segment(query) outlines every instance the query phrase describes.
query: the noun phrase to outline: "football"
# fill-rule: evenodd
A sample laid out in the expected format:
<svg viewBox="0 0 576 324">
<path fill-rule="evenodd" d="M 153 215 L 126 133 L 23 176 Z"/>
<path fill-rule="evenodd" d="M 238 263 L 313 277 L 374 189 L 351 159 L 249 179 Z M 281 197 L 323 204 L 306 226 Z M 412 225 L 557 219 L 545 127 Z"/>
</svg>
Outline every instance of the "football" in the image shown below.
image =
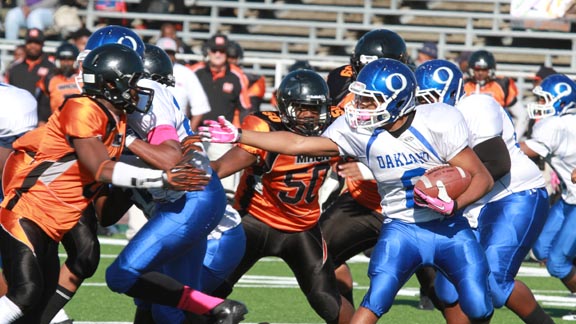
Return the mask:
<svg viewBox="0 0 576 324">
<path fill-rule="evenodd" d="M 450 198 L 454 199 L 461 195 L 468 187 L 471 181 L 471 175 L 465 170 L 461 168 L 448 165 L 444 165 L 442 166 L 433 168 L 427 171 L 420 177 L 415 186 L 417 188 L 425 194 L 434 198 L 438 198 L 439 191 L 438 187 L 442 185 L 446 188 L 447 193 Z"/>
</svg>

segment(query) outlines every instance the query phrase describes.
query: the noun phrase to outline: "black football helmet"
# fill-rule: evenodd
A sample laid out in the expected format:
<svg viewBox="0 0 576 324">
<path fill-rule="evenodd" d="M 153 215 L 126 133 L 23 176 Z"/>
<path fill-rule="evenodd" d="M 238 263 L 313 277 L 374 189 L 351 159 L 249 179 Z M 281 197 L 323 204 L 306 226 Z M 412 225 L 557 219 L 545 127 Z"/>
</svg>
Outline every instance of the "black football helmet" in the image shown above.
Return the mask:
<svg viewBox="0 0 576 324">
<path fill-rule="evenodd" d="M 55 53 L 55 57 L 57 60 L 64 59 L 71 59 L 76 60 L 79 54 L 79 52 L 78 48 L 74 45 L 70 43 L 66 42 L 65 42 L 58 46 Z"/>
<path fill-rule="evenodd" d="M 484 50 L 479 50 L 472 53 L 468 61 L 468 70 L 470 76 L 474 77 L 474 69 L 489 69 L 489 78 L 492 79 L 495 77 L 496 61 L 492 53 L 488 51 Z"/>
<path fill-rule="evenodd" d="M 87 95 L 105 99 L 113 104 L 118 108 L 125 110 L 128 114 L 137 110 L 144 113 L 150 108 L 152 102 L 154 90 L 138 86 L 137 82 L 145 75 L 144 66 L 140 57 L 135 51 L 123 45 L 117 44 L 105 44 L 89 52 L 82 64 L 83 92 Z M 147 98 L 147 103 L 138 105 L 140 98 Z"/>
<path fill-rule="evenodd" d="M 361 69 L 367 64 L 380 58 L 388 58 L 395 59 L 404 63 L 408 63 L 408 56 L 405 42 L 401 36 L 391 30 L 385 29 L 376 29 L 364 34 L 357 42 L 350 60 L 350 64 L 356 77 Z"/>
<path fill-rule="evenodd" d="M 289 73 L 284 78 L 280 84 L 276 94 L 279 112 L 283 123 L 290 130 L 298 134 L 308 136 L 313 136 L 320 135 L 331 122 L 329 92 L 326 82 L 319 74 L 313 71 L 304 69 L 300 69 Z M 299 117 L 302 109 L 309 110 L 316 110 L 319 116 L 311 117 Z"/>
<path fill-rule="evenodd" d="M 173 65 L 171 60 L 165 51 L 156 45 L 146 44 L 145 47 L 143 62 L 147 78 L 171 87 L 175 87 L 175 78 L 173 74 Z"/>
</svg>

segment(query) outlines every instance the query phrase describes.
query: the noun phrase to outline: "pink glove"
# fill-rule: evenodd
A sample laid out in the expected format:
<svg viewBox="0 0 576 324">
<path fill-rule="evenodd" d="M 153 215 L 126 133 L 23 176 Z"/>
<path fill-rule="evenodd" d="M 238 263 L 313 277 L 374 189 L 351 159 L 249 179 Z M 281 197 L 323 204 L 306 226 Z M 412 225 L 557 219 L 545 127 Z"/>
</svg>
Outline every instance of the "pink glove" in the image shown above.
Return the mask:
<svg viewBox="0 0 576 324">
<path fill-rule="evenodd" d="M 223 117 L 225 116 L 219 116 L 218 121 L 210 120 L 205 120 L 204 123 L 205 126 L 201 126 L 198 128 L 199 134 L 202 138 L 202 141 L 216 143 L 235 143 L 239 141 L 241 134 L 241 130 L 236 127 L 230 122 Z"/>
<path fill-rule="evenodd" d="M 418 189 L 414 187 L 414 197 L 413 197 L 415 204 L 421 207 L 426 207 L 431 209 L 443 215 L 448 216 L 452 216 L 456 210 L 457 206 L 456 202 L 447 195 L 444 188 L 444 192 L 441 191 L 437 198 L 432 197 L 427 195 Z"/>
</svg>

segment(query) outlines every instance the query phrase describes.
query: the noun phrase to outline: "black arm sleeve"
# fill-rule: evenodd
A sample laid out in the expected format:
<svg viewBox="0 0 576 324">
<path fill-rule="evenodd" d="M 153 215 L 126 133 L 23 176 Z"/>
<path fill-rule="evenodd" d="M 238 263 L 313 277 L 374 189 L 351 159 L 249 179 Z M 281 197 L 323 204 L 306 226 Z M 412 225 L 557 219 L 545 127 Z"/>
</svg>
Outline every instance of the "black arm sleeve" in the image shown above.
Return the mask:
<svg viewBox="0 0 576 324">
<path fill-rule="evenodd" d="M 511 166 L 511 162 L 509 153 L 505 143 L 501 137 L 498 136 L 476 145 L 473 149 L 490 173 L 495 181 L 499 179 L 510 171 Z"/>
</svg>

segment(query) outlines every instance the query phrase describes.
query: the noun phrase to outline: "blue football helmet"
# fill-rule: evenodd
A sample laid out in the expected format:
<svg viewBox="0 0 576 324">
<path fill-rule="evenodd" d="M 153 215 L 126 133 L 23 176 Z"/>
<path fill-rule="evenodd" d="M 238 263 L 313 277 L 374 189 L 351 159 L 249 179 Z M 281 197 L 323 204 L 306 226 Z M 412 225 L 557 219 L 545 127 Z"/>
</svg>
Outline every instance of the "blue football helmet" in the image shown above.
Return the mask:
<svg viewBox="0 0 576 324">
<path fill-rule="evenodd" d="M 137 52 L 140 57 L 144 58 L 145 45 L 140 36 L 130 29 L 122 26 L 110 25 L 99 29 L 92 34 L 87 41 L 85 48 L 85 50 L 92 50 L 104 44 L 115 43 L 127 46 L 128 47 Z"/>
<path fill-rule="evenodd" d="M 115 43 L 123 45 L 133 50 L 143 59 L 145 50 L 145 45 L 142 39 L 135 32 L 128 28 L 121 26 L 111 25 L 109 26 L 103 27 L 95 31 L 88 39 L 84 50 L 78 55 L 77 62 L 78 66 L 81 67 L 83 61 L 90 51 L 95 49 L 105 44 Z M 77 86 L 82 90 L 82 73 L 80 72 L 76 79 Z"/>
<path fill-rule="evenodd" d="M 417 85 L 416 99 L 420 104 L 429 103 L 442 102 L 451 105 L 456 105 L 465 93 L 463 87 L 463 75 L 458 66 L 448 60 L 435 59 L 423 63 L 416 68 L 415 74 Z"/>
<path fill-rule="evenodd" d="M 531 119 L 538 119 L 556 115 L 562 115 L 568 113 L 574 112 L 576 99 L 576 83 L 566 75 L 562 74 L 554 74 L 545 78 L 540 85 L 534 88 L 532 92 L 537 96 L 538 96 L 539 102 L 535 103 L 529 103 L 527 106 L 528 114 Z"/>
<path fill-rule="evenodd" d="M 345 114 L 347 121 L 352 128 L 357 128 L 374 129 L 394 122 L 400 117 L 405 115 L 414 110 L 415 104 L 416 81 L 413 73 L 409 67 L 401 62 L 394 59 L 385 58 L 381 58 L 366 65 L 360 72 L 357 77 L 356 81 L 349 86 L 349 91 L 355 94 L 354 100 L 345 106 Z"/>
</svg>

